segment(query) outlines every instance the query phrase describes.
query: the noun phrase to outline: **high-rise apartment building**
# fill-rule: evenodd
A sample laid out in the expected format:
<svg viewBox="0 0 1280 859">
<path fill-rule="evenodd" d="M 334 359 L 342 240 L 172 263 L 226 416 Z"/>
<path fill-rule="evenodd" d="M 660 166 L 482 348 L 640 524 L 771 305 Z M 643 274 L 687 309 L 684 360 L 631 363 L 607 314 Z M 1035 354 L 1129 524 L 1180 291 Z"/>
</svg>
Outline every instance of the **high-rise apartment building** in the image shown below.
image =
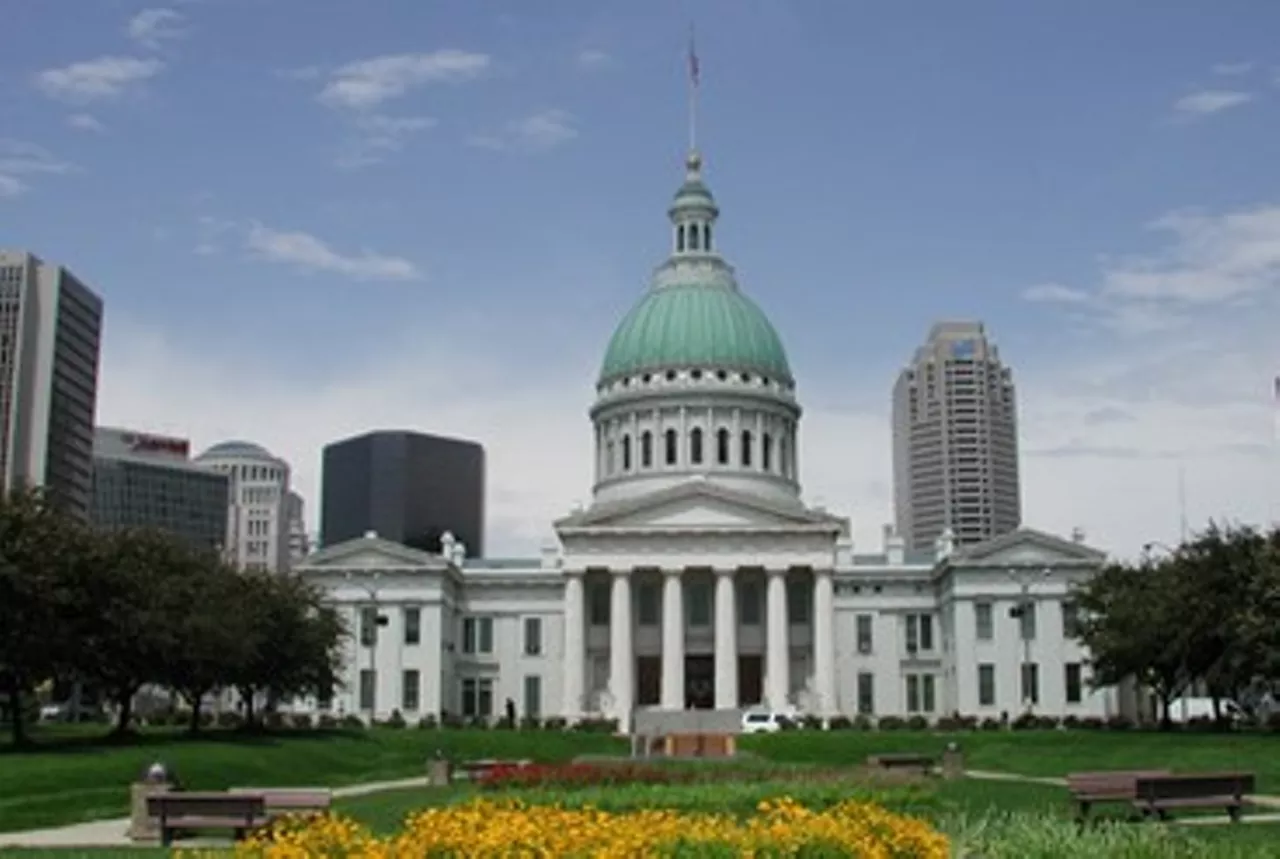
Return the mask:
<svg viewBox="0 0 1280 859">
<path fill-rule="evenodd" d="M 227 560 L 243 569 L 283 572 L 289 570 L 291 559 L 289 525 L 290 468 L 288 463 L 256 444 L 244 441 L 228 441 L 214 445 L 197 457 L 195 461 L 227 476 L 229 480 L 228 513 L 224 553 Z"/>
<path fill-rule="evenodd" d="M 1001 363 L 997 348 L 987 337 L 982 323 L 949 321 L 933 325 L 925 344 L 918 348 L 912 361 L 899 375 L 893 390 L 894 503 L 897 529 L 908 549 L 930 549 L 949 527 L 957 544 L 973 543 L 1016 530 L 1021 522 L 1016 396 L 1011 371 Z"/>
<path fill-rule="evenodd" d="M 6 490 L 20 485 L 45 486 L 51 497 L 73 515 L 87 520 L 92 492 L 93 451 L 101 323 L 103 310 L 102 300 L 64 267 L 47 263 L 25 251 L 0 251 L 0 477 Z"/>
<path fill-rule="evenodd" d="M 99 427 L 95 434 L 92 515 L 93 524 L 102 529 L 153 528 L 174 534 L 201 548 L 220 551 L 226 541 L 229 492 L 229 476 L 190 461 L 188 440 L 121 429 Z"/>
<path fill-rule="evenodd" d="M 474 442 L 403 431 L 376 431 L 329 444 L 323 450 L 322 479 L 321 543 L 326 546 L 362 536 L 370 530 L 392 541 L 433 552 L 440 551 L 440 537 L 447 531 L 465 545 L 468 557 L 483 557 L 485 458 L 483 446 Z"/>
</svg>

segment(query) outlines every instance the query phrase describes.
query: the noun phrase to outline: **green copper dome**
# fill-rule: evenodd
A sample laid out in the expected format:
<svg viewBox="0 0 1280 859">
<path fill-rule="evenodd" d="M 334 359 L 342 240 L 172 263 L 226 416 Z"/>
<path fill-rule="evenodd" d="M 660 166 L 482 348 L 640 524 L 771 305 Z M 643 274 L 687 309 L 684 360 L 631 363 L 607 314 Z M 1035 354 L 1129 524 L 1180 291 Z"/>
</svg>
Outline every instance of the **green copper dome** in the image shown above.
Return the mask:
<svg viewBox="0 0 1280 859">
<path fill-rule="evenodd" d="M 610 340 L 603 363 L 600 380 L 601 384 L 624 376 L 682 368 L 719 369 L 753 373 L 790 384 L 792 377 L 786 354 L 778 334 L 760 307 L 731 285 L 690 283 L 651 288 L 623 319 Z"/>
</svg>

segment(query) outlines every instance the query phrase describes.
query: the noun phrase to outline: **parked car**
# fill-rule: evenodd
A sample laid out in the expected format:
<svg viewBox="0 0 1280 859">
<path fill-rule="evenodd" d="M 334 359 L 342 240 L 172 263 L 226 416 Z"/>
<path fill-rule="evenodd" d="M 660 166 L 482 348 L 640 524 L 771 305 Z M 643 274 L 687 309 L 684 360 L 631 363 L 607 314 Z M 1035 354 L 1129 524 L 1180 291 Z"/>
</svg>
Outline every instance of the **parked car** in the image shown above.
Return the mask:
<svg viewBox="0 0 1280 859">
<path fill-rule="evenodd" d="M 1185 724 L 1194 720 L 1213 719 L 1215 715 L 1212 697 L 1185 697 L 1171 701 L 1169 708 L 1170 721 L 1177 724 Z M 1222 715 L 1228 722 L 1240 722 L 1244 717 L 1243 711 L 1235 701 L 1228 699 L 1220 699 L 1219 703 Z"/>
<path fill-rule="evenodd" d="M 766 710 L 748 710 L 742 714 L 742 734 L 767 733 L 774 733 L 793 723 L 792 718 L 785 714 Z"/>
</svg>

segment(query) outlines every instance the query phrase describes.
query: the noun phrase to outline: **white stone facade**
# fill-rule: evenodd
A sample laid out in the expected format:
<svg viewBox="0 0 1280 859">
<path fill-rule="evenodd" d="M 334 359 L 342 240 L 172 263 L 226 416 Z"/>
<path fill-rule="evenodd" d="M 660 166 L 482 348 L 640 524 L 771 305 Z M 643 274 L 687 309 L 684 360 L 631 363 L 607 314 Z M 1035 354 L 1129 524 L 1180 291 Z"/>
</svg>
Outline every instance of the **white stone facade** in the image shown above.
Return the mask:
<svg viewBox="0 0 1280 859">
<path fill-rule="evenodd" d="M 1113 691 L 1089 689 L 1086 653 L 1068 634 L 1071 584 L 1094 573 L 1104 556 L 1083 545 L 1027 529 L 941 557 L 905 556 L 895 538 L 877 554 L 855 554 L 840 531 L 811 522 L 785 524 L 755 504 L 703 485 L 674 490 L 607 520 L 561 522 L 564 546 L 534 561 L 453 561 L 369 536 L 323 549 L 296 570 L 328 591 L 352 627 L 342 688 L 322 711 L 386 719 L 396 710 L 409 720 L 447 714 L 501 718 L 510 699 L 520 717 L 618 718 L 625 729 L 637 709 L 738 708 L 756 704 L 828 717 L 942 716 L 1015 717 L 1029 708 L 1038 715 L 1104 717 L 1119 712 Z M 1025 629 L 1010 613 L 1022 599 L 1023 582 L 1036 619 Z M 1024 647 L 1034 674 L 1034 701 L 1024 703 L 1021 679 Z M 374 607 L 385 622 L 371 638 L 361 621 Z M 703 527 L 675 524 L 696 516 Z"/>
</svg>

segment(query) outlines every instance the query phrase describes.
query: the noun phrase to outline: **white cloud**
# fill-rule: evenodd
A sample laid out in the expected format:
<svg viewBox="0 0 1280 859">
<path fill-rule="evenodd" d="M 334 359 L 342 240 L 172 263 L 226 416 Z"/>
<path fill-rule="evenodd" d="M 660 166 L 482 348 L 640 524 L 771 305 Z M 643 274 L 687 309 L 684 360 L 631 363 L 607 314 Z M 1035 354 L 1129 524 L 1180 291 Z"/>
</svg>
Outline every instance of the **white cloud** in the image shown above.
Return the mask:
<svg viewBox="0 0 1280 859">
<path fill-rule="evenodd" d="M 1040 303 L 1081 304 L 1089 302 L 1089 295 L 1084 291 L 1055 283 L 1044 283 L 1030 286 L 1022 292 L 1022 297 L 1028 301 Z"/>
<path fill-rule="evenodd" d="M 451 49 L 426 53 L 386 55 L 347 64 L 332 71 L 330 79 L 320 94 L 321 101 L 332 106 L 346 108 L 369 108 L 403 95 L 412 88 L 433 83 L 453 83 L 471 80 L 483 74 L 491 64 L 488 55 Z"/>
<path fill-rule="evenodd" d="M 73 169 L 72 165 L 57 158 L 42 147 L 27 142 L 0 137 L 0 198 L 12 198 L 20 195 L 28 189 L 27 177 L 41 174 L 66 174 Z"/>
<path fill-rule="evenodd" d="M 1254 96 L 1247 92 L 1232 90 L 1201 90 L 1182 97 L 1174 103 L 1174 110 L 1183 117 L 1194 118 L 1206 116 L 1243 105 L 1253 100 Z"/>
<path fill-rule="evenodd" d="M 611 55 L 603 50 L 590 48 L 580 50 L 575 59 L 578 66 L 583 69 L 593 69 L 608 65 L 612 60 Z"/>
<path fill-rule="evenodd" d="M 183 15 L 173 9 L 157 7 L 144 9 L 131 18 L 126 27 L 126 32 L 129 37 L 144 46 L 153 50 L 159 48 L 165 43 L 179 39 L 186 35 Z"/>
<path fill-rule="evenodd" d="M 1246 61 L 1244 62 L 1222 63 L 1216 64 L 1211 67 L 1211 71 L 1216 75 L 1225 76 L 1237 76 L 1247 74 L 1256 66 L 1252 61 Z"/>
<path fill-rule="evenodd" d="M 115 98 L 155 76 L 163 69 L 164 65 L 160 60 L 120 56 L 104 56 L 93 60 L 74 63 L 64 67 L 49 69 L 39 72 L 36 77 L 36 85 L 49 96 L 75 102 Z"/>
<path fill-rule="evenodd" d="M 280 231 L 255 223 L 249 230 L 246 241 L 247 247 L 258 256 L 269 261 L 291 265 L 297 268 L 345 275 L 358 280 L 404 280 L 415 279 L 421 276 L 417 266 L 406 258 L 382 255 L 367 250 L 355 255 L 343 255 L 315 236 L 301 231 Z"/>
<path fill-rule="evenodd" d="M 99 133 L 106 131 L 105 127 L 97 118 L 90 114 L 86 113 L 76 113 L 68 116 L 66 120 L 68 126 L 77 130 Z"/>
<path fill-rule="evenodd" d="M 389 154 L 402 150 L 411 138 L 437 125 L 435 118 L 419 116 L 394 116 L 363 113 L 356 117 L 354 124 L 357 135 L 344 149 L 337 162 L 340 167 L 357 168 L 383 162 Z"/>
<path fill-rule="evenodd" d="M 573 115 L 558 109 L 548 109 L 511 122 L 498 133 L 473 135 L 467 140 L 472 146 L 494 150 L 506 150 L 515 149 L 537 151 L 550 149 L 575 139 L 579 135 Z"/>
</svg>

